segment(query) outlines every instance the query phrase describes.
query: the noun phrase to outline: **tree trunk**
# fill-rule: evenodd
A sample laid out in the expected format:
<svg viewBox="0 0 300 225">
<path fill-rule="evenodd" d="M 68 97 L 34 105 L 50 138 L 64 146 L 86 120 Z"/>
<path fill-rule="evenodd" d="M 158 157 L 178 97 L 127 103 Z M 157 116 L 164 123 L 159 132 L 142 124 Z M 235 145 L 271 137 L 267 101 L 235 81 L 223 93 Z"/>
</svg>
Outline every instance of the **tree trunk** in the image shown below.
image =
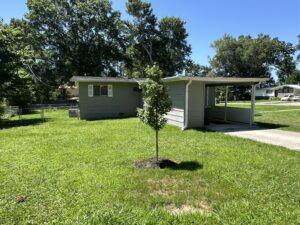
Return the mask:
<svg viewBox="0 0 300 225">
<path fill-rule="evenodd" d="M 154 131 L 156 132 L 156 161 L 158 161 L 158 130 Z"/>
</svg>

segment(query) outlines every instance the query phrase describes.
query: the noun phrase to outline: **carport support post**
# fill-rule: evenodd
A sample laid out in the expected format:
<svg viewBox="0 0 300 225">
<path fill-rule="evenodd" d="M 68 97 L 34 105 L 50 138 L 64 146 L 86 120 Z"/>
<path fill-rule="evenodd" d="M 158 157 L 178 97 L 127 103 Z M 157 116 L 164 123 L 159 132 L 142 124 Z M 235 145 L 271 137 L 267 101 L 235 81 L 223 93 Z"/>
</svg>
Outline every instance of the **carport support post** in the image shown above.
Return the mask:
<svg viewBox="0 0 300 225">
<path fill-rule="evenodd" d="M 255 102 L 255 97 L 256 85 L 252 85 L 251 94 L 251 102 L 250 117 L 250 126 L 252 126 L 254 122 L 254 118 Z"/>
<path fill-rule="evenodd" d="M 224 117 L 224 121 L 227 121 L 227 109 L 228 95 L 228 86 L 226 86 L 225 97 L 225 106 Z"/>
</svg>

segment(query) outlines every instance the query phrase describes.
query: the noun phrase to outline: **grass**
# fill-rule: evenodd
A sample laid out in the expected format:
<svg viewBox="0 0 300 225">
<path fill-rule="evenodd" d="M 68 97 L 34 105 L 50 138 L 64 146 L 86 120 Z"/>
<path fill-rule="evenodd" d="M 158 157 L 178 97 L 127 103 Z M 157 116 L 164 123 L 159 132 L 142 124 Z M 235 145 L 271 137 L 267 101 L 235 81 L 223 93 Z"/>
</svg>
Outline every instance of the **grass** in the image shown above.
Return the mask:
<svg viewBox="0 0 300 225">
<path fill-rule="evenodd" d="M 291 131 L 300 132 L 300 106 L 289 106 L 269 105 L 256 105 L 255 108 L 255 122 L 259 125 L 264 127 L 273 128 L 278 128 L 278 129 Z M 228 107 L 243 108 L 250 108 L 250 104 L 230 104 L 229 102 Z M 219 104 L 218 106 L 225 106 L 220 104 Z"/>
<path fill-rule="evenodd" d="M 201 130 L 188 130 L 183 132 L 177 128 L 168 126 L 160 132 L 160 156 L 185 164 L 196 163 L 201 166 L 191 171 L 188 166 L 178 170 L 166 169 L 133 169 L 133 161 L 154 156 L 154 132 L 134 118 L 96 121 L 83 121 L 67 118 L 67 111 L 53 111 L 45 114 L 49 119 L 44 123 L 35 123 L 31 125 L 10 127 L 0 130 L 0 224 L 163 224 L 300 224 L 300 152 L 290 151 L 284 148 Z M 195 213 L 174 215 L 169 211 L 182 208 L 197 209 Z"/>
</svg>

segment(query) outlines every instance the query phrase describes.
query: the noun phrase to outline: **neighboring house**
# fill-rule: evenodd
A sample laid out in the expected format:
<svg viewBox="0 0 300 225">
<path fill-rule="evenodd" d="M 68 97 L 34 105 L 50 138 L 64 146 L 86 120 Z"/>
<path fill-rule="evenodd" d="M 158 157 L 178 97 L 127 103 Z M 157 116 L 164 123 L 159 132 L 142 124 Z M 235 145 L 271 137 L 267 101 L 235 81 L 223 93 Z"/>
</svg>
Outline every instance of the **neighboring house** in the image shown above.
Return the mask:
<svg viewBox="0 0 300 225">
<path fill-rule="evenodd" d="M 268 99 L 274 97 L 275 97 L 275 91 L 274 87 L 269 87 L 265 88 L 256 88 L 256 99 Z"/>
<path fill-rule="evenodd" d="M 275 97 L 279 97 L 280 98 L 290 94 L 295 95 L 300 95 L 300 85 L 282 85 L 274 88 L 275 92 Z"/>
<path fill-rule="evenodd" d="M 74 86 L 64 85 L 60 85 L 59 88 L 59 90 L 65 94 L 67 96 L 65 97 L 71 98 L 75 98 L 79 96 L 79 94 L 78 87 Z"/>
<path fill-rule="evenodd" d="M 283 85 L 275 87 L 261 88 L 257 88 L 256 91 L 256 95 L 257 99 L 267 99 L 272 97 L 276 97 L 281 98 L 285 96 L 286 95 L 300 95 L 300 85 L 290 85 L 286 84 L 288 85 Z"/>
<path fill-rule="evenodd" d="M 235 78 L 213 77 L 194 77 L 176 76 L 163 79 L 168 88 L 168 93 L 172 101 L 172 110 L 166 116 L 168 123 L 179 127 L 183 129 L 195 127 L 203 127 L 209 121 L 217 120 L 241 122 L 252 124 L 253 122 L 255 95 L 255 88 L 257 84 L 267 80 L 266 78 Z M 136 111 L 138 107 L 142 107 L 142 94 L 139 88 L 139 82 L 143 79 L 110 78 L 106 77 L 76 77 L 70 79 L 76 82 L 79 88 L 79 97 L 80 119 L 93 119 L 110 118 L 136 116 Z M 228 108 L 226 102 L 224 107 L 215 105 L 215 86 L 224 86 L 228 87 L 235 85 L 252 85 L 252 101 L 251 108 Z M 226 96 L 228 96 L 228 88 L 226 88 Z"/>
</svg>

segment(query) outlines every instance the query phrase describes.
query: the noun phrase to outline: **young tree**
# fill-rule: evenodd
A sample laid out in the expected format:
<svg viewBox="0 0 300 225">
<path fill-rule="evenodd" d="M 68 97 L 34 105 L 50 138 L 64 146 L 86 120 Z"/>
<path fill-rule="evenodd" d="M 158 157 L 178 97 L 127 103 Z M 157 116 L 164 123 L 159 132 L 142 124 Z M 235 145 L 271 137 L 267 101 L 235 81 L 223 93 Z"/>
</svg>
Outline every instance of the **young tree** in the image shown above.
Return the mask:
<svg viewBox="0 0 300 225">
<path fill-rule="evenodd" d="M 161 79 L 163 75 L 162 71 L 160 70 L 158 66 L 155 65 L 151 67 L 148 66 L 145 72 L 147 79 L 141 83 L 141 87 L 143 92 L 143 97 L 144 103 L 143 108 L 138 110 L 138 116 L 142 122 L 148 125 L 155 130 L 156 138 L 156 161 L 158 161 L 158 131 L 163 128 L 167 121 L 164 117 L 165 114 L 171 110 L 171 105 L 172 105 L 171 101 L 168 96 L 166 87 L 165 86 Z"/>
</svg>

